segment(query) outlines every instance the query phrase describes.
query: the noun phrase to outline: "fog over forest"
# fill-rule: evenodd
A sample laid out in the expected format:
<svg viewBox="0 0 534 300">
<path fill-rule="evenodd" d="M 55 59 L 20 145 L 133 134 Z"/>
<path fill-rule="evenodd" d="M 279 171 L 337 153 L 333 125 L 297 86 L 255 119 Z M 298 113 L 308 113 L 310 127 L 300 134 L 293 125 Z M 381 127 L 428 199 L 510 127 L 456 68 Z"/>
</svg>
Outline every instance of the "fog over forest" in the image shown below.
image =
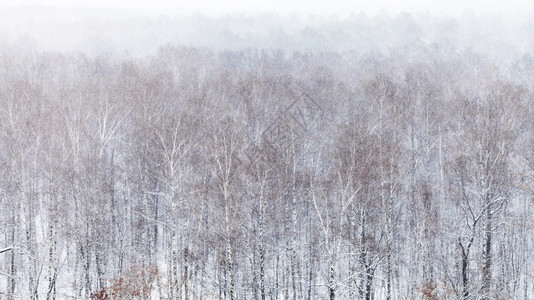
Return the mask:
<svg viewBox="0 0 534 300">
<path fill-rule="evenodd" d="M 534 299 L 534 88 L 534 13 L 515 15 L 469 11 L 453 16 L 431 12 L 397 13 L 349 13 L 344 16 L 265 13 L 220 15 L 143 13 L 138 10 L 28 7 L 0 7 L 0 293 L 0 299 L 233 299 L 366 299 Z"/>
</svg>

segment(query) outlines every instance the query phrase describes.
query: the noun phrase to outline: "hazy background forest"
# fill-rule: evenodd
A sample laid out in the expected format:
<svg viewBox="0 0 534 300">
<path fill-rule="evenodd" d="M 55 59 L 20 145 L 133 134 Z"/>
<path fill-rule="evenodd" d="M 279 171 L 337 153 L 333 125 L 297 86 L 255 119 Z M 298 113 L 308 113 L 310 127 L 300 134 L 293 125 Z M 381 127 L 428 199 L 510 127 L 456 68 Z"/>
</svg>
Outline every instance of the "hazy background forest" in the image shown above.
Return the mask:
<svg viewBox="0 0 534 300">
<path fill-rule="evenodd" d="M 534 20 L 470 12 L 454 17 L 424 13 L 379 14 L 353 13 L 347 16 L 285 16 L 274 14 L 211 16 L 145 16 L 131 12 L 24 7 L 0 9 L 0 214 L 0 299 L 491 299 L 530 299 L 534 298 L 533 222 L 534 170 Z"/>
</svg>

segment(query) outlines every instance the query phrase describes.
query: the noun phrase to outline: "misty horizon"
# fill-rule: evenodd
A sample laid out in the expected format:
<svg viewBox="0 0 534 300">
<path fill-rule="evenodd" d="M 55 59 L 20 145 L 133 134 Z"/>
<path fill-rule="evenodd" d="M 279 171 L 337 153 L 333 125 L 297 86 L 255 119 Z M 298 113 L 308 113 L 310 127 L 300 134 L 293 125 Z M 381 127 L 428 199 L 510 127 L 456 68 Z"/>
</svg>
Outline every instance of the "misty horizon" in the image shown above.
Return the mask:
<svg viewBox="0 0 534 300">
<path fill-rule="evenodd" d="M 264 49 L 281 50 L 285 52 L 354 51 L 364 55 L 374 52 L 385 53 L 413 46 L 414 42 L 457 51 L 474 51 L 488 56 L 498 63 L 508 63 L 533 50 L 534 23 L 526 14 L 522 17 L 507 17 L 497 14 L 478 14 L 471 10 L 457 17 L 429 12 L 391 14 L 382 12 L 372 15 L 362 12 L 352 12 L 344 18 L 334 15 L 316 15 L 300 16 L 288 14 L 284 16 L 273 12 L 257 13 L 249 15 L 239 13 L 210 16 L 200 12 L 169 16 L 160 14 L 143 13 L 134 9 L 47 7 L 31 6 L 25 7 L 0 8 L 0 33 L 4 36 L 0 46 L 66 53 L 79 52 L 88 55 L 112 55 L 138 57 L 155 55 L 159 48 L 169 45 L 204 48 L 215 50 Z"/>
</svg>

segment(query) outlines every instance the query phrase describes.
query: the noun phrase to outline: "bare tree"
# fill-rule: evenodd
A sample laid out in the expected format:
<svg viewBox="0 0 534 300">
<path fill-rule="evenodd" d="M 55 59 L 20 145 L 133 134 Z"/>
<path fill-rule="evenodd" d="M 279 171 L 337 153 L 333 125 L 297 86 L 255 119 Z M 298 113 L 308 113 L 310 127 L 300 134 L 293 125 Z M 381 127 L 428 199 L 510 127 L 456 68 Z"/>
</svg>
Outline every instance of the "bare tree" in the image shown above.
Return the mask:
<svg viewBox="0 0 534 300">
<path fill-rule="evenodd" d="M 461 114 L 462 133 L 459 137 L 463 148 L 457 157 L 454 166 L 455 179 L 453 183 L 458 209 L 467 231 L 459 237 L 458 245 L 461 256 L 461 283 L 462 289 L 461 296 L 466 299 L 471 293 L 476 292 L 483 297 L 488 298 L 493 294 L 493 275 L 495 234 L 499 227 L 499 220 L 503 210 L 505 210 L 513 189 L 513 174 L 510 169 L 510 154 L 514 148 L 516 138 L 519 131 L 518 114 L 521 108 L 522 97 L 523 91 L 512 85 L 503 84 L 496 82 L 487 95 L 464 99 Z M 479 239 L 482 243 L 482 255 L 479 291 L 476 290 L 476 286 L 469 273 L 469 264 L 471 260 L 472 245 Z"/>
</svg>

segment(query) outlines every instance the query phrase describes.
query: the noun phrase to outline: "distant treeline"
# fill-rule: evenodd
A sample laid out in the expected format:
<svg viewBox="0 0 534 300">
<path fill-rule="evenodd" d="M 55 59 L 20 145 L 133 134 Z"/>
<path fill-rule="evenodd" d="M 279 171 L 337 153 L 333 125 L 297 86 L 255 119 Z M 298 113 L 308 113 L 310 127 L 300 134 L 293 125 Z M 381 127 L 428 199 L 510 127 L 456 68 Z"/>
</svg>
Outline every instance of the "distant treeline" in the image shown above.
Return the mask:
<svg viewBox="0 0 534 300">
<path fill-rule="evenodd" d="M 312 15 L 308 16 L 287 15 L 283 16 L 271 13 L 244 15 L 240 14 L 212 17 L 201 14 L 176 16 L 152 15 L 145 12 L 128 11 L 123 9 L 110 10 L 39 7 L 22 7 L 0 8 L 0 33 L 2 37 L 1 45 L 42 49 L 49 51 L 65 53 L 78 50 L 90 56 L 101 55 L 125 55 L 138 58 L 156 54 L 159 48 L 168 44 L 207 48 L 217 51 L 225 50 L 236 51 L 247 48 L 260 49 L 281 49 L 286 52 L 353 52 L 366 55 L 419 55 L 418 51 L 439 48 L 443 51 L 451 52 L 468 50 L 485 55 L 498 64 L 507 66 L 521 57 L 523 53 L 534 53 L 534 14 L 526 11 L 521 15 L 487 15 L 467 12 L 456 18 L 428 13 L 405 13 L 391 15 L 384 12 L 373 15 L 354 13 L 345 17 Z"/>
</svg>

